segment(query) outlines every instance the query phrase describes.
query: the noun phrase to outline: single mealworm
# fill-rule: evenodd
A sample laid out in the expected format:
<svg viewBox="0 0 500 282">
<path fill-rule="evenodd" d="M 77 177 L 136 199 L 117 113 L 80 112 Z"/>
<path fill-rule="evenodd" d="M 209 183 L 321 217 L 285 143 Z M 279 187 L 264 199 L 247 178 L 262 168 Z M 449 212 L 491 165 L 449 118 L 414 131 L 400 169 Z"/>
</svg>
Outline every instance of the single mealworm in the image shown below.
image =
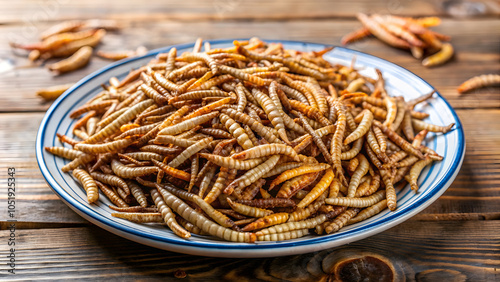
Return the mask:
<svg viewBox="0 0 500 282">
<path fill-rule="evenodd" d="M 97 184 L 87 171 L 86 171 L 82 169 L 74 169 L 72 174 L 83 186 L 84 190 L 86 191 L 88 203 L 92 203 L 97 201 L 99 196 Z"/>
</svg>

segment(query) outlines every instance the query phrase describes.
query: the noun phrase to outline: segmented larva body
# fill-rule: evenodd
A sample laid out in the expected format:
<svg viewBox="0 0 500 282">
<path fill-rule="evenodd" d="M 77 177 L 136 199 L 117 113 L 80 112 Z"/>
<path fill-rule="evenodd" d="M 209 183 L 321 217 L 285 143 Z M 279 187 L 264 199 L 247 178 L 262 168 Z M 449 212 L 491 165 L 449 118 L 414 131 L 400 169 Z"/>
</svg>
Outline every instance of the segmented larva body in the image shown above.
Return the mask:
<svg viewBox="0 0 500 282">
<path fill-rule="evenodd" d="M 128 207 L 128 205 L 124 200 L 125 197 L 126 199 L 126 195 L 124 198 L 120 193 L 121 189 L 119 188 L 115 190 L 102 183 L 101 182 L 96 180 L 95 182 L 103 194 L 114 204 L 118 207 Z"/>
<path fill-rule="evenodd" d="M 130 190 L 130 191 L 133 196 L 140 205 L 141 207 L 146 208 L 148 207 L 148 202 L 143 190 L 136 182 L 132 181 L 128 181 L 126 182 Z"/>
<path fill-rule="evenodd" d="M 217 66 L 222 74 L 223 73 L 229 74 L 241 80 L 250 82 L 258 86 L 262 86 L 266 85 L 266 83 L 263 79 L 259 77 L 242 71 L 236 68 L 234 68 L 222 65 Z"/>
<path fill-rule="evenodd" d="M 319 163 L 321 164 L 308 164 L 302 165 L 296 168 L 291 169 L 284 172 L 279 176 L 272 181 L 269 189 L 271 189 L 275 186 L 280 184 L 281 183 L 294 177 L 299 176 L 305 174 L 321 171 L 328 169 L 330 166 L 329 164 L 325 164 Z"/>
<path fill-rule="evenodd" d="M 453 46 L 449 43 L 443 43 L 440 51 L 426 58 L 422 61 L 422 65 L 427 67 L 431 67 L 443 64 L 448 61 L 450 60 L 454 53 L 454 51 Z"/>
<path fill-rule="evenodd" d="M 327 220 L 326 214 L 321 214 L 317 216 L 309 219 L 298 221 L 288 221 L 282 224 L 272 226 L 261 230 L 255 233 L 257 237 L 258 236 L 273 234 L 282 233 L 296 230 L 305 229 L 309 229 L 313 228 L 318 225 L 321 224 Z"/>
<path fill-rule="evenodd" d="M 333 161 L 332 157 L 328 151 L 328 150 L 326 146 L 323 142 L 321 138 L 316 134 L 314 130 L 309 123 L 301 113 L 297 113 L 306 131 L 312 138 L 314 142 L 319 149 L 323 155 L 326 161 L 332 165 Z"/>
<path fill-rule="evenodd" d="M 71 149 L 64 147 L 45 147 L 45 150 L 49 152 L 54 155 L 56 155 L 69 160 L 73 160 L 86 154 L 82 152 L 77 150 Z"/>
<path fill-rule="evenodd" d="M 247 216 L 258 218 L 261 218 L 269 215 L 273 213 L 273 212 L 274 211 L 265 209 L 246 205 L 235 202 L 229 198 L 228 197 L 228 202 L 232 209 L 240 214 Z"/>
<path fill-rule="evenodd" d="M 360 183 L 361 179 L 368 171 L 370 166 L 369 162 L 363 154 L 358 154 L 358 158 L 360 161 L 359 165 L 356 169 L 351 177 L 351 179 L 348 188 L 348 192 L 347 197 L 354 197 L 356 193 L 356 189 L 357 189 Z"/>
<path fill-rule="evenodd" d="M 258 102 L 265 112 L 268 118 L 271 122 L 276 130 L 277 130 L 279 135 L 282 140 L 288 143 L 289 141 L 286 132 L 284 124 L 283 119 L 278 109 L 274 103 L 267 95 L 253 87 L 252 92 L 254 97 Z"/>
<path fill-rule="evenodd" d="M 159 154 L 151 152 L 132 152 L 130 153 L 126 153 L 122 155 L 128 156 L 140 161 L 147 161 L 156 160 L 160 161 L 164 158 Z"/>
<path fill-rule="evenodd" d="M 105 143 L 99 144 L 91 144 L 79 143 L 74 146 L 75 150 L 77 150 L 81 151 L 85 153 L 94 154 L 99 154 L 111 152 L 115 152 L 127 147 L 134 142 L 134 139 L 122 139 L 118 140 Z"/>
<path fill-rule="evenodd" d="M 191 91 L 174 97 L 170 99 L 170 102 L 182 101 L 187 100 L 197 100 L 209 97 L 220 97 L 222 98 L 229 97 L 229 93 L 226 92 L 221 90 L 197 90 L 195 91 Z"/>
<path fill-rule="evenodd" d="M 189 181 L 191 177 L 190 174 L 184 171 L 176 169 L 177 168 L 172 167 L 161 162 L 156 160 L 152 160 L 153 164 L 154 164 L 164 172 L 169 175 L 176 178 L 186 181 Z"/>
<path fill-rule="evenodd" d="M 268 159 L 264 162 L 248 171 L 243 175 L 232 182 L 229 186 L 234 187 L 238 186 L 242 189 L 247 186 L 253 183 L 260 178 L 265 174 L 271 170 L 277 163 L 280 158 L 280 155 L 273 155 Z"/>
<path fill-rule="evenodd" d="M 387 135 L 387 137 L 393 141 L 395 143 L 402 149 L 406 151 L 410 154 L 414 155 L 420 158 L 420 159 L 424 159 L 422 153 L 415 148 L 409 143 L 401 137 L 395 132 L 389 128 L 382 124 L 376 120 L 374 120 L 374 125 L 375 123 L 376 127 L 380 128 L 383 133 Z"/>
<path fill-rule="evenodd" d="M 238 232 L 227 228 L 217 224 L 209 220 L 193 209 L 178 198 L 168 191 L 164 189 L 159 190 L 168 206 L 170 207 L 183 218 L 199 227 L 202 231 L 214 236 L 230 241 L 235 242 L 245 242 L 250 243 L 255 241 L 256 237 L 254 233 L 246 232 Z"/>
<path fill-rule="evenodd" d="M 335 176 L 332 169 L 328 168 L 325 173 L 324 175 L 315 187 L 307 194 L 305 198 L 300 201 L 297 205 L 298 208 L 303 208 L 305 207 L 315 200 L 325 192 L 329 187 Z"/>
<path fill-rule="evenodd" d="M 163 95 L 159 93 L 153 88 L 145 84 L 141 84 L 140 88 L 146 95 L 147 96 L 155 101 L 157 104 L 162 105 L 167 104 L 168 102 L 168 98 Z"/>
<path fill-rule="evenodd" d="M 243 160 L 263 157 L 267 156 L 282 155 L 288 156 L 292 158 L 296 161 L 300 161 L 298 154 L 294 151 L 292 147 L 282 144 L 265 144 L 248 149 L 240 153 L 234 154 L 231 158 Z"/>
<path fill-rule="evenodd" d="M 151 196 L 157 207 L 159 212 L 160 212 L 163 220 L 172 231 L 177 235 L 182 238 L 190 238 L 191 234 L 176 222 L 174 213 L 172 211 L 167 205 L 160 194 L 157 189 L 152 189 L 150 192 Z"/>
<path fill-rule="evenodd" d="M 92 203 L 97 201 L 99 196 L 98 189 L 97 185 L 93 178 L 88 174 L 88 172 L 82 169 L 74 169 L 73 171 L 73 175 L 83 186 L 84 190 L 85 190 L 87 195 L 87 199 L 89 203 Z"/>
<path fill-rule="evenodd" d="M 282 143 L 282 141 L 277 138 L 271 130 L 270 130 L 261 123 L 249 116 L 244 113 L 237 111 L 233 109 L 226 108 L 221 110 L 221 112 L 227 115 L 237 121 L 244 124 L 249 126 L 251 129 L 271 143 Z"/>
<path fill-rule="evenodd" d="M 220 113 L 216 111 L 217 112 L 214 112 L 203 115 L 193 118 L 192 119 L 183 121 L 174 125 L 172 125 L 165 127 L 159 131 L 158 135 L 175 135 L 184 132 L 209 121 L 215 117 Z"/>
<path fill-rule="evenodd" d="M 420 174 L 424 167 L 430 164 L 433 160 L 430 158 L 426 158 L 423 160 L 421 160 L 415 163 L 412 167 L 409 174 L 409 182 L 411 186 L 411 189 L 417 191 L 418 189 L 418 183 L 417 185 L 418 178 Z"/>
<path fill-rule="evenodd" d="M 331 122 L 317 109 L 311 106 L 309 106 L 305 104 L 295 100 L 290 100 L 290 104 L 292 108 L 302 113 L 308 117 L 309 118 L 316 120 L 322 124 L 320 125 L 326 126 L 331 125 Z"/>
<path fill-rule="evenodd" d="M 386 170 L 380 170 L 380 174 L 385 185 L 386 189 L 386 193 L 387 205 L 391 211 L 394 211 L 397 207 L 397 196 L 390 176 L 388 171 Z"/>
<path fill-rule="evenodd" d="M 294 239 L 299 238 L 305 236 L 309 234 L 309 229 L 301 229 L 299 230 L 288 231 L 286 232 L 280 233 L 276 233 L 265 235 L 263 235 L 257 236 L 257 241 L 281 241 Z"/>
<path fill-rule="evenodd" d="M 369 111 L 364 109 L 363 113 L 363 117 L 357 128 L 350 134 L 345 138 L 344 143 L 346 145 L 360 138 L 367 133 L 371 126 L 373 121 L 373 114 Z"/>
<path fill-rule="evenodd" d="M 290 198 L 302 189 L 308 186 L 316 180 L 320 173 L 321 172 L 314 172 L 316 173 L 312 173 L 301 175 L 302 176 L 297 176 L 285 182 L 281 187 L 276 196 L 278 198 Z"/>
<path fill-rule="evenodd" d="M 99 131 L 84 141 L 83 143 L 88 144 L 95 143 L 101 141 L 115 133 L 120 127 L 130 121 L 141 112 L 153 104 L 155 102 L 151 99 L 149 99 L 139 103 L 128 109 L 114 120 Z"/>
<path fill-rule="evenodd" d="M 500 84 L 500 75 L 498 74 L 485 74 L 483 75 L 476 76 L 474 77 L 469 79 L 461 84 L 457 89 L 458 93 L 463 93 L 479 88 L 497 84 Z"/>
<path fill-rule="evenodd" d="M 415 119 L 412 119 L 412 124 L 414 129 L 418 131 L 422 130 L 426 130 L 432 132 L 437 132 L 446 133 L 450 131 L 453 127 L 455 123 L 452 123 L 447 126 L 440 126 L 432 124 L 427 123 L 423 121 Z"/>
<path fill-rule="evenodd" d="M 134 167 L 128 167 L 124 165 L 119 161 L 115 159 L 114 158 L 111 162 L 111 168 L 115 174 L 116 175 L 122 178 L 131 179 L 151 174 L 158 172 L 158 168 L 154 166 Z"/>
<path fill-rule="evenodd" d="M 253 222 L 243 227 L 241 230 L 246 232 L 261 229 L 270 226 L 276 225 L 278 224 L 285 223 L 288 219 L 290 214 L 286 213 L 274 213 L 261 218 L 260 218 Z"/>
<path fill-rule="evenodd" d="M 401 97 L 397 97 L 396 100 L 397 109 L 397 113 L 394 121 L 390 128 L 395 131 L 399 129 L 405 116 L 406 108 L 406 104 L 404 103 L 404 99 Z"/>
<path fill-rule="evenodd" d="M 93 48 L 89 46 L 84 46 L 80 48 L 76 52 L 69 57 L 56 63 L 51 64 L 47 66 L 49 70 L 58 73 L 58 74 L 68 72 L 81 68 L 88 64 L 93 52 Z"/>
<path fill-rule="evenodd" d="M 104 183 L 112 186 L 121 188 L 127 195 L 130 194 L 130 190 L 127 184 L 124 180 L 117 176 L 113 175 L 105 174 L 97 172 L 91 172 L 90 174 L 94 179 Z"/>
<path fill-rule="evenodd" d="M 359 208 L 349 208 L 336 217 L 334 220 L 325 227 L 325 232 L 328 234 L 336 232 L 346 225 L 347 222 L 352 218 L 357 215 L 360 210 Z"/>
<path fill-rule="evenodd" d="M 338 197 L 336 198 L 327 198 L 325 201 L 327 204 L 351 207 L 361 208 L 368 207 L 372 206 L 385 198 L 386 194 L 385 190 L 381 190 L 370 196 L 361 198 Z"/>
<path fill-rule="evenodd" d="M 226 157 L 218 155 L 203 153 L 199 153 L 199 156 L 205 158 L 211 162 L 219 166 L 224 167 L 231 169 L 244 170 L 248 170 L 253 168 L 262 163 L 266 158 L 258 158 L 246 160 L 237 160 L 231 157 Z"/>
<path fill-rule="evenodd" d="M 194 144 L 190 146 L 180 154 L 171 161 L 169 162 L 169 166 L 174 168 L 182 164 L 183 163 L 193 155 L 205 148 L 206 148 L 213 139 L 212 137 L 208 137 L 198 141 Z"/>
<path fill-rule="evenodd" d="M 364 209 L 355 216 L 348 221 L 347 224 L 353 224 L 367 219 L 379 213 L 387 208 L 387 201 L 388 200 L 384 199 L 379 202 L 371 206 Z"/>
<path fill-rule="evenodd" d="M 125 212 L 121 213 L 111 213 L 111 216 L 128 220 L 129 221 L 137 223 L 155 223 L 162 222 L 163 218 L 161 213 L 145 213 L 139 212 L 135 213 L 129 212 Z"/>
</svg>

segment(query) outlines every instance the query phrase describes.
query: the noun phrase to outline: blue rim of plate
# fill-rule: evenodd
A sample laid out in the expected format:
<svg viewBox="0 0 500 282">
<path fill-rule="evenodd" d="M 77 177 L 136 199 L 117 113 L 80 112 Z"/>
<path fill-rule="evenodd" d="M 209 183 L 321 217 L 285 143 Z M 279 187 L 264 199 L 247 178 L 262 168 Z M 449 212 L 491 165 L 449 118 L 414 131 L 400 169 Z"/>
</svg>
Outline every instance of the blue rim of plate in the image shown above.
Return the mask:
<svg viewBox="0 0 500 282">
<path fill-rule="evenodd" d="M 267 256 L 279 256 L 279 253 L 271 253 L 272 250 L 281 250 L 289 248 L 312 246 L 331 243 L 332 241 L 343 240 L 341 245 L 351 242 L 379 233 L 408 219 L 428 206 L 444 192 L 457 175 L 465 153 L 465 139 L 462 125 L 458 116 L 449 103 L 436 91 L 437 98 L 444 102 L 451 113 L 456 124 L 454 129 L 458 135 L 458 147 L 453 157 L 452 165 L 447 168 L 445 176 L 436 184 L 432 186 L 432 191 L 417 199 L 407 206 L 389 214 L 382 219 L 366 225 L 362 228 L 350 230 L 344 232 L 318 236 L 297 241 L 283 241 L 254 244 L 250 243 L 233 243 L 214 240 L 210 243 L 185 240 L 180 238 L 169 238 L 141 232 L 137 229 L 117 223 L 76 200 L 55 180 L 48 168 L 44 156 L 44 146 L 43 142 L 46 128 L 52 116 L 60 104 L 76 90 L 89 81 L 113 69 L 135 61 L 153 57 L 162 52 L 167 52 L 174 47 L 179 50 L 193 47 L 195 43 L 189 43 L 170 46 L 153 50 L 143 56 L 122 60 L 111 64 L 85 77 L 73 86 L 54 102 L 48 110 L 41 123 L 38 131 L 35 146 L 38 165 L 46 181 L 54 192 L 68 205 L 78 213 L 99 226 L 111 232 L 138 242 L 138 238 L 148 240 L 140 243 L 158 247 L 163 244 L 188 247 L 184 250 L 177 248 L 177 252 L 193 253 L 210 256 L 215 249 L 226 250 L 232 254 L 212 254 L 218 256 L 262 257 Z M 355 56 L 378 61 L 384 64 L 383 72 L 387 72 L 390 67 L 393 75 L 399 72 L 407 73 L 405 79 L 409 76 L 433 89 L 431 85 L 421 78 L 403 67 L 383 59 L 361 52 L 342 47 L 335 47 L 335 49 Z M 296 44 L 318 49 L 333 46 L 331 45 L 299 41 L 279 40 L 265 40 L 263 41 L 287 44 Z M 222 39 L 220 40 L 208 40 L 212 44 L 231 44 L 234 39 Z M 252 250 L 263 251 L 261 254 L 257 253 L 234 255 L 237 250 L 248 251 Z M 285 255 L 309 252 L 303 249 L 299 251 L 287 250 Z M 322 249 L 332 246 L 327 246 Z"/>
</svg>

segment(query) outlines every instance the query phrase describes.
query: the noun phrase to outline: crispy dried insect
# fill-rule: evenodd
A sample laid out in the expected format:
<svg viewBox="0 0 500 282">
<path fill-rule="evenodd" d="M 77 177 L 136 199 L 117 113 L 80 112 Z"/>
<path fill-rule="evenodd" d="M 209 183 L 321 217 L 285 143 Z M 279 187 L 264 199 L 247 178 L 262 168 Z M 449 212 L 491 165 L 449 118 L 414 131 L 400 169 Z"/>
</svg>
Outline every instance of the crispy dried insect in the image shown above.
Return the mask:
<svg viewBox="0 0 500 282">
<path fill-rule="evenodd" d="M 186 120 L 181 122 L 177 124 L 168 126 L 161 129 L 158 135 L 175 135 L 184 132 L 209 121 L 215 117 L 220 113 L 218 112 L 214 112 L 207 114 L 196 117 L 189 120 Z"/>
<path fill-rule="evenodd" d="M 321 138 L 316 134 L 314 130 L 309 123 L 301 113 L 297 112 L 295 113 L 298 115 L 301 120 L 303 126 L 307 132 L 312 138 L 314 142 L 321 152 L 326 161 L 330 164 L 333 164 L 333 160 L 326 146 L 323 142 Z"/>
<path fill-rule="evenodd" d="M 305 198 L 300 201 L 297 205 L 298 208 L 304 208 L 324 193 L 329 187 L 335 176 L 333 170 L 330 168 L 328 168 L 325 173 L 321 180 L 316 185 L 307 195 Z"/>
<path fill-rule="evenodd" d="M 289 141 L 286 132 L 284 124 L 283 119 L 278 109 L 274 103 L 267 95 L 253 87 L 252 93 L 261 106 L 264 110 L 269 119 L 277 131 L 279 135 L 282 140 L 288 143 Z"/>
<path fill-rule="evenodd" d="M 231 169 L 244 170 L 248 170 L 253 168 L 262 163 L 266 158 L 255 158 L 247 160 L 237 160 L 231 157 L 226 157 L 213 154 L 199 153 L 199 156 L 206 159 L 215 164 L 219 166 L 224 167 Z"/>
<path fill-rule="evenodd" d="M 269 234 L 265 235 L 261 235 L 257 236 L 257 241 L 281 241 L 294 239 L 299 238 L 305 236 L 309 234 L 309 229 L 301 229 L 297 230 L 289 231 L 286 232 Z"/>
<path fill-rule="evenodd" d="M 428 157 L 423 160 L 421 160 L 415 163 L 412 167 L 409 174 L 408 179 L 411 186 L 411 189 L 416 191 L 418 190 L 418 186 L 417 181 L 420 174 L 424 167 L 428 165 L 434 161 L 430 158 Z"/>
<path fill-rule="evenodd" d="M 302 113 L 308 117 L 314 119 L 318 121 L 324 126 L 332 125 L 331 124 L 331 122 L 319 112 L 319 110 L 312 107 L 304 104 L 298 101 L 292 100 L 290 100 L 290 104 L 292 108 Z"/>
<path fill-rule="evenodd" d="M 124 148 L 128 146 L 134 142 L 134 139 L 122 139 L 118 140 L 105 143 L 99 144 L 89 144 L 79 143 L 74 146 L 74 149 L 77 150 L 87 153 L 92 154 L 106 153 L 111 152 L 115 152 Z"/>
<path fill-rule="evenodd" d="M 110 106 L 115 102 L 111 101 L 107 100 L 109 101 L 105 101 L 97 102 L 92 104 L 84 105 L 80 107 L 75 110 L 70 114 L 70 118 L 76 118 L 83 114 L 87 112 L 91 114 L 88 114 L 84 120 L 80 122 L 77 122 L 75 127 L 73 128 L 78 128 L 83 126 L 87 122 L 89 118 L 90 118 L 96 115 L 95 110 L 101 110 L 106 108 Z M 94 111 L 93 113 L 89 112 Z"/>
<path fill-rule="evenodd" d="M 384 199 L 379 202 L 371 206 L 364 209 L 355 216 L 348 221 L 347 224 L 353 224 L 362 221 L 371 217 L 379 213 L 387 208 L 387 201 L 388 200 Z"/>
<path fill-rule="evenodd" d="M 326 226 L 324 230 L 328 234 L 336 232 L 346 225 L 347 222 L 358 214 L 360 210 L 359 208 L 349 208 L 336 217 L 333 221 Z"/>
<path fill-rule="evenodd" d="M 37 90 L 36 94 L 46 100 L 54 100 L 75 84 L 73 83 L 68 83 L 70 84 L 57 85 Z"/>
<path fill-rule="evenodd" d="M 91 172 L 90 174 L 94 179 L 106 184 L 116 187 L 118 187 L 122 189 L 127 195 L 130 194 L 130 189 L 125 181 L 119 177 L 114 175 L 103 174 L 98 172 Z"/>
<path fill-rule="evenodd" d="M 292 147 L 282 144 L 266 144 L 251 148 L 236 154 L 232 155 L 232 158 L 242 160 L 258 158 L 268 156 L 279 155 L 283 155 L 288 156 L 292 158 L 296 161 L 300 161 L 299 157 Z"/>
<path fill-rule="evenodd" d="M 287 180 L 295 177 L 301 175 L 316 172 L 325 170 L 329 168 L 331 166 L 328 164 L 323 164 L 319 163 L 321 164 L 306 164 L 296 168 L 290 169 L 284 172 L 279 176 L 272 181 L 270 185 L 269 189 L 273 189 L 273 187 Z"/>
<path fill-rule="evenodd" d="M 53 64 L 47 66 L 49 70 L 59 74 L 72 71 L 81 68 L 86 65 L 87 65 L 89 61 L 93 51 L 92 47 L 87 46 L 83 46 L 76 52 L 68 58 Z"/>
<path fill-rule="evenodd" d="M 372 206 L 385 198 L 386 191 L 382 190 L 381 190 L 370 196 L 361 198 L 346 197 L 328 198 L 325 201 L 327 204 L 344 206 L 361 208 L 368 207 Z"/>
<path fill-rule="evenodd" d="M 246 172 L 246 173 L 229 184 L 226 190 L 230 191 L 236 187 L 242 189 L 247 186 L 248 186 L 256 181 L 273 168 L 277 163 L 280 158 L 280 155 L 272 155 L 268 160 Z M 230 194 L 232 193 L 227 193 Z"/>
<path fill-rule="evenodd" d="M 426 58 L 422 61 L 422 65 L 426 67 L 432 67 L 440 65 L 450 60 L 454 53 L 454 51 L 453 46 L 449 43 L 446 43 L 442 44 L 441 50 L 437 52 L 437 53 Z"/>
<path fill-rule="evenodd" d="M 40 34 L 40 39 L 43 39 L 42 40 L 54 35 L 66 32 L 69 32 L 77 30 L 79 28 L 84 25 L 84 22 L 79 20 L 72 20 L 70 21 L 65 21 L 52 26 L 48 29 L 44 31 Z"/>
<path fill-rule="evenodd" d="M 95 181 L 90 175 L 87 171 L 78 168 L 73 170 L 73 176 L 82 184 L 85 191 L 86 191 L 88 203 L 93 203 L 97 201 L 99 196 L 98 189 L 97 185 Z"/>
<path fill-rule="evenodd" d="M 115 159 L 114 158 L 111 162 L 111 167 L 114 173 L 118 176 L 122 178 L 126 178 L 129 179 L 147 175 L 158 172 L 158 168 L 155 166 L 133 167 L 128 167 L 119 161 Z"/>
<path fill-rule="evenodd" d="M 498 74 L 484 74 L 482 75 L 476 76 L 469 79 L 462 83 L 457 89 L 458 93 L 463 93 L 476 89 L 489 86 L 500 84 L 500 75 Z"/>
<path fill-rule="evenodd" d="M 128 220 L 129 221 L 137 223 L 147 223 L 162 222 L 163 220 L 161 213 L 148 213 L 136 212 L 138 213 L 130 212 L 124 212 L 120 213 L 111 213 L 111 216 Z"/>
<path fill-rule="evenodd" d="M 374 20 L 366 15 L 358 12 L 357 17 L 363 24 L 371 33 L 382 41 L 392 46 L 397 48 L 408 49 L 410 48 L 410 44 L 404 40 L 397 37 L 393 35 L 386 30 L 378 23 Z"/>
<path fill-rule="evenodd" d="M 345 138 L 344 143 L 346 145 L 360 138 L 367 133 L 370 128 L 373 121 L 373 114 L 368 110 L 363 110 L 362 115 L 362 119 L 357 128 L 352 132 Z"/>
<path fill-rule="evenodd" d="M 333 166 L 336 171 L 336 176 L 340 179 L 342 183 L 347 183 L 347 182 L 343 174 L 343 170 L 341 166 L 341 153 L 342 155 L 341 148 L 342 141 L 346 128 L 347 119 L 345 111 L 342 105 L 336 100 L 334 103 L 334 107 L 336 108 L 337 117 L 336 128 L 335 132 L 331 140 L 331 147 L 330 151 L 333 161 Z"/>
<path fill-rule="evenodd" d="M 95 181 L 96 184 L 106 197 L 114 204 L 119 207 L 128 207 L 128 204 L 117 194 L 116 190 L 114 190 L 99 181 Z"/>
<path fill-rule="evenodd" d="M 386 189 L 386 193 L 387 205 L 391 211 L 394 211 L 397 207 L 397 198 L 395 190 L 390 176 L 388 171 L 384 169 L 382 169 L 381 171 L 380 169 L 380 174 L 385 185 Z"/>
<path fill-rule="evenodd" d="M 222 113 L 226 114 L 235 120 L 248 126 L 254 131 L 258 134 L 263 137 L 270 142 L 275 143 L 282 143 L 274 134 L 273 132 L 263 125 L 256 120 L 245 114 L 229 108 L 226 108 L 221 110 Z"/>
<path fill-rule="evenodd" d="M 274 213 L 261 218 L 260 218 L 253 222 L 247 225 L 240 230 L 245 231 L 251 231 L 279 224 L 284 223 L 288 220 L 290 214 L 286 213 Z"/>
<path fill-rule="evenodd" d="M 351 177 L 348 188 L 348 192 L 347 197 L 354 197 L 356 193 L 356 189 L 357 189 L 360 183 L 362 177 L 368 172 L 370 164 L 366 158 L 363 154 L 358 154 L 358 159 L 359 157 L 360 161 L 359 165 Z"/>
<path fill-rule="evenodd" d="M 89 144 L 101 141 L 110 136 L 118 130 L 121 126 L 130 121 L 137 115 L 148 107 L 152 105 L 154 101 L 150 99 L 139 103 L 128 109 L 114 120 L 99 131 L 94 134 L 84 141 L 84 143 Z"/>
<path fill-rule="evenodd" d="M 254 207 L 235 202 L 228 198 L 228 202 L 232 209 L 240 214 L 248 216 L 253 217 L 259 218 L 267 216 L 273 213 L 273 211 L 271 210 L 267 210 L 262 208 Z"/>
<path fill-rule="evenodd" d="M 182 238 L 188 238 L 192 235 L 180 225 L 179 225 L 175 219 L 175 215 L 170 208 L 165 202 L 160 194 L 157 189 L 152 189 L 150 192 L 153 200 L 158 209 L 161 214 L 163 220 L 173 232 L 177 235 Z"/>
<path fill-rule="evenodd" d="M 86 154 L 80 151 L 63 147 L 45 147 L 45 150 L 51 153 L 52 154 L 66 159 L 73 160 L 79 157 L 86 155 Z"/>
<path fill-rule="evenodd" d="M 437 132 L 446 133 L 450 131 L 453 127 L 455 123 L 452 123 L 447 126 L 440 126 L 432 124 L 427 123 L 420 120 L 414 119 L 412 119 L 412 124 L 414 128 L 414 129 L 419 131 L 424 129 L 431 132 Z"/>
<path fill-rule="evenodd" d="M 398 145 L 402 149 L 406 151 L 410 154 L 414 155 L 422 159 L 424 158 L 421 152 L 419 151 L 415 148 L 409 143 L 392 130 L 379 122 L 375 120 L 374 125 L 382 130 L 388 137 L 390 139 Z"/>
<path fill-rule="evenodd" d="M 256 237 L 254 233 L 244 232 L 237 232 L 217 224 L 207 219 L 198 212 L 193 209 L 179 199 L 168 191 L 163 189 L 159 190 L 168 206 L 172 208 L 175 212 L 188 221 L 194 224 L 198 227 L 203 231 L 209 234 L 229 241 L 238 242 L 245 242 L 250 243 L 255 241 Z"/>
<path fill-rule="evenodd" d="M 352 32 L 347 34 L 341 38 L 341 43 L 342 45 L 346 45 L 362 39 L 367 37 L 371 35 L 371 34 L 370 30 L 365 27 L 362 27 Z"/>
</svg>

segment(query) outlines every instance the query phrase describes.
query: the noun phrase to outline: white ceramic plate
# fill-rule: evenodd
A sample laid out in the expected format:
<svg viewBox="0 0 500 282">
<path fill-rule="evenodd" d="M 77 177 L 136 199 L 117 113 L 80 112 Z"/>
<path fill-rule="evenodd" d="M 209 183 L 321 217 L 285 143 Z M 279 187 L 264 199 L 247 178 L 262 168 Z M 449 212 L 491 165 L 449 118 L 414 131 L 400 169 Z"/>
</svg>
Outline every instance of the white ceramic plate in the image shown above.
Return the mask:
<svg viewBox="0 0 500 282">
<path fill-rule="evenodd" d="M 428 206 L 444 193 L 456 176 L 461 166 L 465 151 L 465 141 L 462 126 L 457 115 L 445 99 L 436 92 L 433 98 L 419 106 L 421 110 L 430 113 L 429 122 L 440 125 L 456 124 L 453 130 L 445 135 L 430 133 L 425 144 L 445 157 L 443 161 L 434 163 L 423 171 L 419 179 L 420 190 L 416 193 L 410 190 L 409 185 L 398 191 L 398 209 L 392 212 L 387 210 L 367 220 L 344 228 L 335 234 L 319 236 L 311 235 L 293 240 L 278 242 L 236 243 L 221 241 L 216 238 L 194 235 L 188 240 L 177 237 L 166 227 L 143 224 L 137 224 L 110 216 L 109 201 L 104 197 L 100 197 L 99 203 L 88 205 L 85 193 L 70 174 L 62 173 L 60 169 L 67 161 L 49 154 L 43 148 L 47 146 L 60 146 L 55 133 L 71 135 L 71 129 L 75 120 L 69 118 L 69 114 L 98 93 L 101 89 L 101 84 L 107 83 L 110 77 L 123 78 L 131 69 L 135 69 L 145 64 L 159 52 L 167 52 L 172 47 L 176 47 L 179 54 L 192 49 L 193 44 L 185 44 L 155 50 L 144 56 L 120 61 L 110 65 L 84 78 L 53 103 L 41 123 L 36 140 L 36 155 L 41 172 L 52 189 L 70 208 L 89 221 L 115 234 L 140 243 L 166 250 L 190 254 L 219 257 L 265 257 L 291 255 L 317 251 L 346 244 L 379 233 L 408 219 Z M 388 94 L 395 96 L 403 96 L 408 100 L 430 92 L 433 87 L 410 71 L 377 57 L 344 48 L 338 47 L 324 56 L 331 62 L 349 65 L 353 57 L 356 57 L 356 68 L 362 68 L 361 73 L 376 78 L 375 68 L 380 69 L 385 77 Z M 308 51 L 325 49 L 325 45 L 312 43 L 268 40 L 271 42 L 281 42 L 288 49 Z M 230 47 L 233 40 L 210 41 L 212 48 Z"/>
</svg>

